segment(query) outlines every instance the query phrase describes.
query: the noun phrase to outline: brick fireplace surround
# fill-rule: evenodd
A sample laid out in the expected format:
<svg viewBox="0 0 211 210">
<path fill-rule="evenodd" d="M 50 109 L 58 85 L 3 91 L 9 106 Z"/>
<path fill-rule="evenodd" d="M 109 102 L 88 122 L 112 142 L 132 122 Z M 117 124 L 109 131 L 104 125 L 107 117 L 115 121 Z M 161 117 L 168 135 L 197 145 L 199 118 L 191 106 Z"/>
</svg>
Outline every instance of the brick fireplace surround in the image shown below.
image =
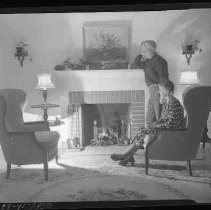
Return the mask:
<svg viewBox="0 0 211 210">
<path fill-rule="evenodd" d="M 78 121 L 77 122 L 78 126 L 77 130 L 80 141 L 82 147 L 84 143 L 83 126 L 83 110 L 82 105 L 87 104 L 130 104 L 130 118 L 132 122 L 131 129 L 131 136 L 134 136 L 138 128 L 139 127 L 144 125 L 145 121 L 145 117 L 146 103 L 148 100 L 148 93 L 144 78 L 144 74 L 142 70 L 138 69 L 134 70 L 100 70 L 68 71 L 56 72 L 56 70 L 54 75 L 56 86 L 60 86 L 60 104 L 65 111 L 67 107 L 71 108 L 75 107 L 75 111 L 69 115 L 69 123 L 72 124 L 77 121 L 73 118 L 77 117 Z M 75 132 L 70 130 L 70 135 Z"/>
</svg>

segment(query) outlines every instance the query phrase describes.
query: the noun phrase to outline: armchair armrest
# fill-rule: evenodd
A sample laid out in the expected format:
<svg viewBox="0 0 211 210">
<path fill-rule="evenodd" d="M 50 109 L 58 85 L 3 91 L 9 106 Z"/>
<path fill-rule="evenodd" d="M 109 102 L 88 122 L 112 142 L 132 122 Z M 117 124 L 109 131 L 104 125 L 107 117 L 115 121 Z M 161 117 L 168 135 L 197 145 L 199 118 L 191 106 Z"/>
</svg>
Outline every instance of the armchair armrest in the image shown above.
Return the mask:
<svg viewBox="0 0 211 210">
<path fill-rule="evenodd" d="M 26 145 L 27 147 L 27 144 L 32 144 L 37 147 L 38 147 L 43 151 L 45 151 L 45 148 L 38 142 L 34 131 L 9 131 L 11 132 L 6 132 L 9 134 L 10 138 L 10 143 L 17 143 L 17 144 L 21 143 L 23 147 L 23 150 Z"/>
<path fill-rule="evenodd" d="M 161 132 L 166 131 L 171 132 L 174 131 L 172 132 L 177 131 L 185 131 L 188 129 L 186 128 L 156 128 L 157 133 L 158 132 Z"/>
<path fill-rule="evenodd" d="M 7 132 L 8 136 L 8 137 L 3 140 L 2 148 L 3 148 L 5 158 L 6 162 L 17 165 L 34 164 L 39 163 L 43 163 L 43 154 L 47 153 L 46 152 L 46 149 L 37 143 L 36 137 L 35 136 L 35 132 L 26 131 L 15 131 L 11 132 Z"/>
<path fill-rule="evenodd" d="M 186 128 L 156 128 L 156 133 L 154 137 L 149 143 L 148 145 L 153 144 L 154 141 L 166 141 L 167 138 L 169 142 L 172 141 L 172 142 L 179 139 L 183 139 L 185 137 L 185 133 L 186 134 L 188 129 Z"/>
<path fill-rule="evenodd" d="M 22 149 L 24 150 L 25 146 L 33 144 L 34 146 L 36 143 L 35 133 L 30 131 L 25 131 L 27 132 L 23 131 L 11 131 L 6 133 L 10 134 L 9 135 L 8 143 L 11 145 L 22 145 Z"/>
<path fill-rule="evenodd" d="M 187 128 L 156 128 L 156 133 L 153 139 L 151 139 L 151 141 L 147 144 L 149 145 L 154 143 L 152 142 L 159 141 L 160 141 L 164 139 L 165 137 L 165 139 L 169 138 L 169 141 L 174 141 L 175 137 L 177 137 L 183 135 L 185 132 L 186 134 Z"/>
<path fill-rule="evenodd" d="M 177 129 L 171 128 L 172 129 L 166 128 L 158 128 L 157 130 L 156 128 L 156 133 L 153 139 L 148 143 L 146 147 L 146 152 L 148 156 L 149 154 L 149 158 L 153 159 L 172 160 L 184 160 L 190 154 L 189 150 L 190 148 L 190 144 L 188 140 L 188 129 L 186 128 L 175 128 Z"/>
<path fill-rule="evenodd" d="M 24 123 L 24 127 L 26 131 L 48 131 L 49 129 L 49 124 L 43 121 L 35 121 L 33 122 L 26 122 Z"/>
<path fill-rule="evenodd" d="M 11 137 L 14 136 L 28 135 L 34 136 L 35 134 L 35 132 L 31 131 L 7 131 L 7 132 Z"/>
</svg>

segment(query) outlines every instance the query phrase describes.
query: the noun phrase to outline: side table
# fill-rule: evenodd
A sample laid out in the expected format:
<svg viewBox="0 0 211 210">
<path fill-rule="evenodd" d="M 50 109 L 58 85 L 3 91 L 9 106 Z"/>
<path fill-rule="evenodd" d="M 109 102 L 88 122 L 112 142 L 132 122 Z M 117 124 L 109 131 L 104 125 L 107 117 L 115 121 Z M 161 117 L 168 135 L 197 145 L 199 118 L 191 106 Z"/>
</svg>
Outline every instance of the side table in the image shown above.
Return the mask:
<svg viewBox="0 0 211 210">
<path fill-rule="evenodd" d="M 60 105 L 55 104 L 43 103 L 45 104 L 36 105 L 32 105 L 31 108 L 36 108 L 43 109 L 44 115 L 43 113 L 43 118 L 46 123 L 48 123 L 48 112 L 47 112 L 49 108 L 61 107 L 60 106 Z"/>
</svg>

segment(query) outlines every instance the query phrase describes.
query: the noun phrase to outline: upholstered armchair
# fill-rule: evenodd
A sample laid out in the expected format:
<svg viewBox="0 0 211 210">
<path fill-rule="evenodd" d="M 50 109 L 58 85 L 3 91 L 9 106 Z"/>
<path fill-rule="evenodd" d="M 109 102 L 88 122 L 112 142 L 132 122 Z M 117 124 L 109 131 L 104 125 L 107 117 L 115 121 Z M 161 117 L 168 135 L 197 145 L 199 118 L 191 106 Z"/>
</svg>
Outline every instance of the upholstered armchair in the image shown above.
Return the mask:
<svg viewBox="0 0 211 210">
<path fill-rule="evenodd" d="M 49 161 L 55 158 L 58 163 L 58 144 L 59 136 L 58 132 L 54 131 L 50 131 L 48 125 L 43 122 L 36 122 L 24 123 L 23 118 L 23 109 L 26 104 L 26 95 L 24 91 L 19 89 L 1 89 L 0 92 L 0 141 L 5 160 L 7 163 L 7 171 L 6 178 L 9 179 L 12 164 L 20 166 L 20 165 L 37 164 L 44 164 L 44 169 L 45 179 L 48 180 L 48 161 Z"/>
<path fill-rule="evenodd" d="M 148 174 L 149 160 L 152 159 L 174 161 L 187 161 L 187 169 L 192 177 L 191 164 L 191 160 L 195 159 L 196 154 L 202 137 L 204 129 L 206 125 L 211 104 L 211 86 L 194 86 L 196 87 L 191 87 L 185 90 L 183 94 L 183 104 L 187 112 L 188 117 L 187 120 L 187 127 L 183 129 L 167 129 L 163 128 L 157 129 L 155 137 L 146 147 L 145 154 L 145 173 Z"/>
<path fill-rule="evenodd" d="M 21 131 L 19 130 L 28 131 L 38 131 L 49 130 L 49 126 L 43 121 L 28 122 L 24 122 L 23 117 L 23 112 L 25 107 L 27 103 L 26 93 L 23 90 L 19 89 L 0 89 L 0 93 L 4 98 L 6 100 L 7 108 L 6 119 L 6 123 L 7 131 Z"/>
</svg>

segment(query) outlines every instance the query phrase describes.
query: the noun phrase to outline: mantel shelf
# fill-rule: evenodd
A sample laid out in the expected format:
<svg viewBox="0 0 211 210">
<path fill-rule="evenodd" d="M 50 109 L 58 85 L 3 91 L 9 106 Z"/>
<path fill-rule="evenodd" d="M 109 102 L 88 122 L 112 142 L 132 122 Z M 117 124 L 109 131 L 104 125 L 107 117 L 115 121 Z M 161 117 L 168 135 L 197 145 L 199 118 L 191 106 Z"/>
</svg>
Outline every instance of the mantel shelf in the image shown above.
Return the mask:
<svg viewBox="0 0 211 210">
<path fill-rule="evenodd" d="M 103 69 L 95 70 L 90 70 L 92 69 L 88 70 L 73 70 L 69 69 L 71 70 L 59 71 L 54 71 L 59 73 L 68 72 L 73 72 L 73 73 L 77 72 L 90 73 L 94 72 L 101 73 L 121 72 L 135 72 L 133 73 L 137 72 L 141 72 L 144 70 L 140 69 L 113 69 L 101 70 Z"/>
<path fill-rule="evenodd" d="M 114 70 L 88 70 L 66 71 L 55 71 L 53 76 L 55 80 L 56 87 L 60 87 L 61 94 L 66 92 L 73 91 L 82 91 L 84 90 L 88 91 L 92 91 L 127 90 L 147 90 L 145 79 L 144 71 L 140 69 L 124 69 L 118 70 Z"/>
</svg>

